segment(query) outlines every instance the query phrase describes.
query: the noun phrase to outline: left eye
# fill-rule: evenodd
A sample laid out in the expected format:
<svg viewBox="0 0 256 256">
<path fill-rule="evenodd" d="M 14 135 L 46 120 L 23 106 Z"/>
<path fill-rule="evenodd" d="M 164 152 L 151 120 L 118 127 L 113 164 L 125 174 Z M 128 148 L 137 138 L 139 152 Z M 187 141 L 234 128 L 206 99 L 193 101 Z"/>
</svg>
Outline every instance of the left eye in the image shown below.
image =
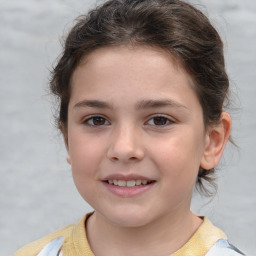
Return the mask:
<svg viewBox="0 0 256 256">
<path fill-rule="evenodd" d="M 103 117 L 99 116 L 95 116 L 91 117 L 85 120 L 84 123 L 90 126 L 98 126 L 107 125 L 111 124 Z"/>
<path fill-rule="evenodd" d="M 160 126 L 164 126 L 170 124 L 172 121 L 166 117 L 162 116 L 157 116 L 152 118 L 146 123 L 150 125 Z"/>
</svg>

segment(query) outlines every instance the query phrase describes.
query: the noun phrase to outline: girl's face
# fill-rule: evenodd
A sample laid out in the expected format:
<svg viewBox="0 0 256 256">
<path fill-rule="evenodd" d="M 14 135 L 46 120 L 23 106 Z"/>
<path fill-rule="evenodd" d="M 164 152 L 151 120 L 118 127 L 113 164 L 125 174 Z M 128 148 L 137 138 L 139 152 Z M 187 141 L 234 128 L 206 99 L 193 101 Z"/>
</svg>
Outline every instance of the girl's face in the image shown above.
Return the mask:
<svg viewBox="0 0 256 256">
<path fill-rule="evenodd" d="M 174 62 L 170 56 L 161 50 L 145 47 L 109 47 L 97 50 L 90 54 L 76 69 L 72 78 L 72 93 L 69 106 L 66 142 L 75 184 L 82 197 L 94 208 L 97 214 L 107 221 L 120 226 L 131 226 L 136 227 L 148 224 L 164 216 L 171 216 L 175 214 L 185 215 L 189 212 L 192 192 L 207 143 L 207 133 L 204 126 L 202 108 L 193 89 L 190 77 L 180 68 Z"/>
</svg>

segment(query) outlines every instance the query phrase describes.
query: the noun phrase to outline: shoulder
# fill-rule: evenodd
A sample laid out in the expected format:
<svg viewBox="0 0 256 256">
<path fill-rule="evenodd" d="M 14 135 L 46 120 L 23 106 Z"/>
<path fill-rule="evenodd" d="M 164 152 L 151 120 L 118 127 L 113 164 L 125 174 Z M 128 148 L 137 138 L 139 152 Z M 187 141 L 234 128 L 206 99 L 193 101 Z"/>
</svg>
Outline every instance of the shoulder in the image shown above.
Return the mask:
<svg viewBox="0 0 256 256">
<path fill-rule="evenodd" d="M 40 239 L 26 245 L 17 251 L 14 255 L 15 256 L 34 256 L 38 254 L 42 249 L 43 248 L 52 241 L 54 240 L 57 241 L 61 241 L 61 244 L 63 240 L 68 238 L 72 232 L 73 228 L 74 228 L 74 224 L 67 226 L 48 235 Z M 63 238 L 60 240 L 58 240 L 58 238 Z"/>
<path fill-rule="evenodd" d="M 81 219 L 77 223 L 69 225 L 46 236 L 27 245 L 18 250 L 13 256 L 35 256 L 72 255 L 81 255 L 94 256 L 90 248 L 86 235 L 85 224 L 87 220 L 93 213 L 89 213 Z M 86 252 L 86 254 L 83 253 Z"/>
<path fill-rule="evenodd" d="M 201 217 L 203 220 L 203 222 L 196 232 L 192 236 L 186 244 L 171 256 L 183 256 L 187 255 L 194 256 L 240 256 L 245 255 L 239 251 L 239 250 L 229 243 L 226 234 L 220 229 L 214 225 L 212 223 L 207 217 Z"/>
<path fill-rule="evenodd" d="M 205 256 L 239 256 L 246 255 L 244 254 L 234 246 L 231 244 L 225 239 L 220 239 L 213 245 Z"/>
</svg>

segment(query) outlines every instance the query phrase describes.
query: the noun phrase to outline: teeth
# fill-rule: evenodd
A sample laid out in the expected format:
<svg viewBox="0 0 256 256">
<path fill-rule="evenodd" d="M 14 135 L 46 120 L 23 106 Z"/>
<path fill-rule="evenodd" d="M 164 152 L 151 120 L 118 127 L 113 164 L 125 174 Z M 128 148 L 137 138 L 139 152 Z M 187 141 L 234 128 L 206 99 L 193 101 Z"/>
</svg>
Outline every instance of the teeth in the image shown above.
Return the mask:
<svg viewBox="0 0 256 256">
<path fill-rule="evenodd" d="M 144 180 L 131 180 L 127 181 L 123 180 L 119 180 L 113 179 L 115 180 L 110 180 L 106 181 L 110 184 L 111 184 L 122 187 L 131 187 L 143 185 L 146 185 L 151 182 L 150 181 Z"/>
<path fill-rule="evenodd" d="M 126 181 L 122 180 L 118 180 L 117 183 L 118 186 L 122 187 L 126 186 Z"/>
<path fill-rule="evenodd" d="M 136 180 L 135 183 L 137 185 L 141 185 L 142 181 L 141 183 L 141 180 Z"/>
<path fill-rule="evenodd" d="M 126 182 L 127 187 L 134 187 L 136 183 L 135 180 L 131 180 Z"/>
</svg>

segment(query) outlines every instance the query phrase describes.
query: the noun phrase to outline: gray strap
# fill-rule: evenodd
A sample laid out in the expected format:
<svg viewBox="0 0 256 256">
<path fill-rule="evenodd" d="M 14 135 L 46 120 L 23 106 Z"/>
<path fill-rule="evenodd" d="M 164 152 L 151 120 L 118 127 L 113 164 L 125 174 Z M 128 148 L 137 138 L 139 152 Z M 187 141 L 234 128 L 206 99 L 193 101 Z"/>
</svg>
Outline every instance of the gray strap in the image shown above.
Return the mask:
<svg viewBox="0 0 256 256">
<path fill-rule="evenodd" d="M 224 239 L 219 239 L 215 244 L 208 252 L 205 256 L 239 256 L 244 255 L 244 254 L 231 244 L 228 241 Z"/>
<path fill-rule="evenodd" d="M 64 238 L 62 237 L 60 237 L 55 239 L 46 245 L 40 252 L 37 256 L 62 256 L 61 248 Z"/>
</svg>

